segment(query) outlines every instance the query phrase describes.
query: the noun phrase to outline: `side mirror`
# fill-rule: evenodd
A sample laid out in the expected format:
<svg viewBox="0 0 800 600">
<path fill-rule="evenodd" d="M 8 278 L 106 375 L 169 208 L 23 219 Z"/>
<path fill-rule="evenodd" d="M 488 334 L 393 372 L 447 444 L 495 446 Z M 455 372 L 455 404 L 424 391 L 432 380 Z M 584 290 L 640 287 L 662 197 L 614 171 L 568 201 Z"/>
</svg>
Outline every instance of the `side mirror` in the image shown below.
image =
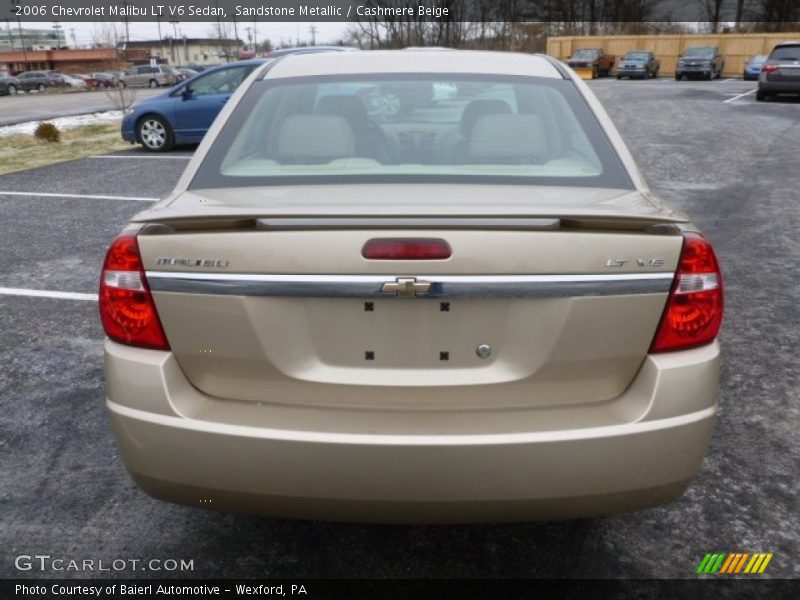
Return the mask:
<svg viewBox="0 0 800 600">
<path fill-rule="evenodd" d="M 187 100 L 191 98 L 193 94 L 193 89 L 189 86 L 185 86 L 181 91 L 181 96 L 183 100 Z"/>
</svg>

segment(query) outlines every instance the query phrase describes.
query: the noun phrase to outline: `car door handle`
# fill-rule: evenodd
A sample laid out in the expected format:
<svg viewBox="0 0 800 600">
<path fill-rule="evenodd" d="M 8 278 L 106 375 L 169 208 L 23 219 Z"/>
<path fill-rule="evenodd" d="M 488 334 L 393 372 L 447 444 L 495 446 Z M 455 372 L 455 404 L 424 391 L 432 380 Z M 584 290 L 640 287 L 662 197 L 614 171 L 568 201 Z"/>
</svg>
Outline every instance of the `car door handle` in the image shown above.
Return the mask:
<svg viewBox="0 0 800 600">
<path fill-rule="evenodd" d="M 221 102 L 223 104 L 224 104 L 229 100 L 230 96 L 223 98 Z"/>
</svg>

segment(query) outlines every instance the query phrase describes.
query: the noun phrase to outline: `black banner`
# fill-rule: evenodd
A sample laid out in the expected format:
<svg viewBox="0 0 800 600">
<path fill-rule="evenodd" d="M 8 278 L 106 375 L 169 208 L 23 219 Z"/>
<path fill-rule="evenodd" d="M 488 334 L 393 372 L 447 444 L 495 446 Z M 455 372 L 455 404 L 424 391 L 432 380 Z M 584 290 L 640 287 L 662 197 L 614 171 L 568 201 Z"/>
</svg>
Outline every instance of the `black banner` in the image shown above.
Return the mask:
<svg viewBox="0 0 800 600">
<path fill-rule="evenodd" d="M 612 600 L 626 598 L 656 599 L 663 598 L 684 598 L 694 600 L 738 598 L 780 600 L 800 597 L 800 580 L 753 579 L 751 575 L 744 577 L 672 580 L 393 580 L 329 580 L 325 579 L 289 580 L 184 580 L 180 579 L 144 580 L 4 580 L 0 588 L 0 598 L 48 598 L 65 600 L 93 598 L 136 598 L 141 600 L 163 598 L 192 598 L 197 600 L 247 598 L 286 598 L 324 600 L 337 598 L 382 600 L 432 598 L 439 600 L 490 599 L 494 600 L 575 598 Z"/>
<path fill-rule="evenodd" d="M 727 22 L 735 23 L 750 22 L 783 23 L 800 21 L 800 3 L 796 0 L 451 0 L 0 0 L 0 20 L 19 20 L 27 22 L 47 22 L 126 21 L 130 22 L 165 21 L 203 22 L 214 21 L 313 21 L 318 22 L 373 21 L 542 22 L 564 23 L 569 22 Z"/>
</svg>

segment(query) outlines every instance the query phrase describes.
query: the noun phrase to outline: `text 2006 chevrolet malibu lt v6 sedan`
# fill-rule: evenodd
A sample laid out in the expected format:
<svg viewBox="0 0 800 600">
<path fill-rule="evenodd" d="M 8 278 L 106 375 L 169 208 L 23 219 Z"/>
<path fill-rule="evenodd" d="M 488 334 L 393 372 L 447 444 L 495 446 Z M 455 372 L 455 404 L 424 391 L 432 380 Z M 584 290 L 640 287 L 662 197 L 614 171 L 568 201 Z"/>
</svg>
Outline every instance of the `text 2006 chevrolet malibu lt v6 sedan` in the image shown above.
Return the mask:
<svg viewBox="0 0 800 600">
<path fill-rule="evenodd" d="M 375 52 L 287 56 L 255 70 L 226 105 L 169 198 L 137 215 L 110 247 L 101 278 L 100 307 L 105 330 L 108 409 L 126 466 L 140 486 L 157 498 L 193 505 L 292 517 L 374 521 L 495 521 L 574 517 L 639 509 L 674 500 L 697 472 L 713 429 L 720 354 L 717 336 L 722 316 L 722 282 L 714 251 L 686 216 L 667 207 L 650 191 L 598 100 L 570 70 L 544 56 L 474 52 Z M 390 110 L 385 92 L 426 87 L 435 92 L 408 112 Z"/>
</svg>

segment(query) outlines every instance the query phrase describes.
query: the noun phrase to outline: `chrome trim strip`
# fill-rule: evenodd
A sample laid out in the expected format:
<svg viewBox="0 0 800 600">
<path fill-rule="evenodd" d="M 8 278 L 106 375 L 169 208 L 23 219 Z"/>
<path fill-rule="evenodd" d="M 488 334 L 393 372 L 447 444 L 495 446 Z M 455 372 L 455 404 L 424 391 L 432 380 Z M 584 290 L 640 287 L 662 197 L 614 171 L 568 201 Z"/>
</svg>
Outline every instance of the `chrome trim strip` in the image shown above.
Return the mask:
<svg viewBox="0 0 800 600">
<path fill-rule="evenodd" d="M 675 274 L 659 272 L 604 275 L 406 275 L 420 282 L 432 282 L 430 291 L 416 298 L 507 298 L 596 296 L 634 294 L 665 293 L 670 289 Z M 149 287 L 154 291 L 219 295 L 308 297 L 393 298 L 393 295 L 381 292 L 383 283 L 395 281 L 399 275 L 326 275 L 195 273 L 159 271 L 146 271 Z"/>
</svg>

